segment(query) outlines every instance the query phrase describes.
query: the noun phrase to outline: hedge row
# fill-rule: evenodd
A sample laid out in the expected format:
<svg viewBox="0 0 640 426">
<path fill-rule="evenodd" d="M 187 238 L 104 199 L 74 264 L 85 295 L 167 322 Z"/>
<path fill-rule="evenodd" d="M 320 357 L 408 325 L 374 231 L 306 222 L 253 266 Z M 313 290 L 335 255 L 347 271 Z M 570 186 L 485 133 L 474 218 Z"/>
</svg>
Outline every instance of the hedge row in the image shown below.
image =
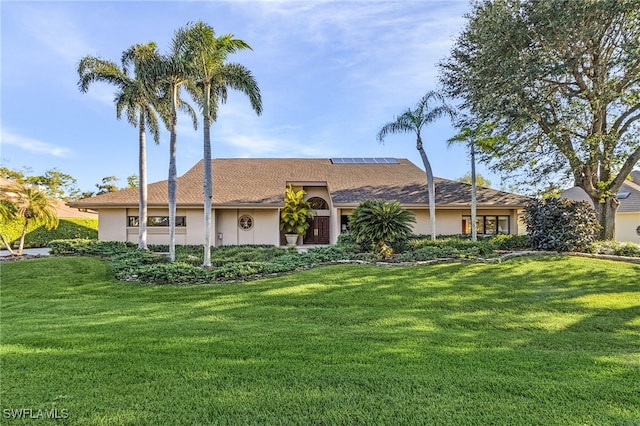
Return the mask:
<svg viewBox="0 0 640 426">
<path fill-rule="evenodd" d="M 89 219 L 77 218 L 73 219 L 60 219 L 58 227 L 52 230 L 48 230 L 36 222 L 30 222 L 25 239 L 25 248 L 32 248 L 47 247 L 51 241 L 63 239 L 80 239 L 97 240 L 98 236 L 98 219 Z M 0 223 L 0 232 L 7 240 L 10 244 L 17 245 L 24 225 L 24 219 L 4 223 Z"/>
<path fill-rule="evenodd" d="M 112 270 L 117 279 L 149 283 L 172 284 L 210 283 L 242 279 L 252 276 L 287 272 L 329 262 L 358 259 L 363 260 L 374 260 L 371 254 L 354 254 L 336 246 L 310 249 L 307 253 L 298 253 L 293 249 L 269 246 L 245 246 L 212 248 L 212 259 L 227 259 L 224 263 L 207 270 L 202 268 L 202 246 L 176 246 L 176 262 L 170 264 L 165 253 L 137 250 L 135 244 L 122 242 L 78 240 L 57 240 L 50 243 L 51 253 L 63 255 L 90 255 L 110 258 Z M 165 251 L 166 246 L 150 246 L 155 250 Z M 247 261 L 247 253 L 251 254 L 251 260 Z"/>
<path fill-rule="evenodd" d="M 374 262 L 380 260 L 372 252 L 362 252 L 346 238 L 342 238 L 337 246 L 314 248 L 305 253 L 299 253 L 294 249 L 270 246 L 232 246 L 212 248 L 211 252 L 214 265 L 209 271 L 201 267 L 203 246 L 176 246 L 176 262 L 170 263 L 166 255 L 167 246 L 150 246 L 151 251 L 139 251 L 134 243 L 90 240 L 56 240 L 49 244 L 52 254 L 100 256 L 111 260 L 111 268 L 116 278 L 122 280 L 161 284 L 192 284 L 242 280 L 251 277 L 282 273 L 338 261 L 359 261 Z M 442 238 L 434 242 L 427 237 L 414 237 L 407 242 L 409 249 L 389 259 L 382 259 L 388 262 L 406 262 L 425 261 L 444 258 L 465 259 L 490 258 L 498 255 L 497 250 L 528 249 L 526 237 L 503 235 L 474 243 L 467 239 L 455 237 Z M 640 256 L 640 245 L 610 242 L 592 246 L 592 252 L 632 256 Z"/>
</svg>

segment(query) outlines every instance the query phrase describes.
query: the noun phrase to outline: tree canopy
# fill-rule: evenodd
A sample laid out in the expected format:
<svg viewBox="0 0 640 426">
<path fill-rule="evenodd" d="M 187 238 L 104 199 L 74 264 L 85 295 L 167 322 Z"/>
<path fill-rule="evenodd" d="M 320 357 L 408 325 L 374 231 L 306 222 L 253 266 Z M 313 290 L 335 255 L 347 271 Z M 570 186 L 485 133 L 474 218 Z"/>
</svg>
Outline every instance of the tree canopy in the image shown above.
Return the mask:
<svg viewBox="0 0 640 426">
<path fill-rule="evenodd" d="M 6 167 L 0 167 L 0 176 L 9 180 L 15 183 L 36 186 L 48 196 L 65 200 L 80 198 L 81 193 L 77 185 L 77 180 L 70 175 L 62 172 L 57 167 L 46 171 L 41 175 L 31 175 L 32 171 L 29 167 L 24 167 L 20 170 L 13 170 Z"/>
<path fill-rule="evenodd" d="M 553 176 L 572 177 L 575 185 L 581 187 L 594 202 L 604 238 L 613 238 L 615 211 L 618 205 L 615 194 L 640 158 L 640 141 L 638 137 L 640 113 L 640 0 L 487 0 L 475 4 L 467 19 L 466 27 L 455 43 L 450 55 L 441 65 L 441 79 L 447 94 L 461 101 L 461 105 L 478 121 L 495 123 L 496 129 L 507 137 L 490 148 L 494 170 L 513 177 L 515 171 L 525 172 L 520 181 L 545 183 Z"/>
</svg>

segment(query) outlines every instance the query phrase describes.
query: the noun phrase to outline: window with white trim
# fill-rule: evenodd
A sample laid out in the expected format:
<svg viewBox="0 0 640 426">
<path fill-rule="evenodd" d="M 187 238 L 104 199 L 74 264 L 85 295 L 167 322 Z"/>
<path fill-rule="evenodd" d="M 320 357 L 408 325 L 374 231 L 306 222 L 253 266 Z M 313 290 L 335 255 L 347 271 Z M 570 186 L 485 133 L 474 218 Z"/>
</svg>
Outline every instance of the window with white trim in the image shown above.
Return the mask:
<svg viewBox="0 0 640 426">
<path fill-rule="evenodd" d="M 148 216 L 147 221 L 147 227 L 169 227 L 169 216 Z M 129 227 L 139 227 L 139 216 L 127 216 L 127 222 Z M 176 223 L 175 227 L 186 227 L 186 216 L 175 216 Z"/>
<path fill-rule="evenodd" d="M 476 225 L 477 233 L 487 235 L 510 234 L 510 216 L 477 215 L 476 218 Z M 462 216 L 462 234 L 471 234 L 471 216 Z"/>
</svg>

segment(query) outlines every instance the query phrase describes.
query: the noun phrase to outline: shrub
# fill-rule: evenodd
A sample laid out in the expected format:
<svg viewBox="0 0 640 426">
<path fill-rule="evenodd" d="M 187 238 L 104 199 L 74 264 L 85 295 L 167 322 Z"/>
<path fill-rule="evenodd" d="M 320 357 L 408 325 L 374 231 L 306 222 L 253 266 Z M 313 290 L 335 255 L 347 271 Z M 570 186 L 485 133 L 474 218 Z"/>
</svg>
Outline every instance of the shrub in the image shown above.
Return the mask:
<svg viewBox="0 0 640 426">
<path fill-rule="evenodd" d="M 489 241 L 496 249 L 501 250 L 520 250 L 524 249 L 531 248 L 529 241 L 529 237 L 526 235 L 497 235 L 490 238 Z"/>
<path fill-rule="evenodd" d="M 98 240 L 98 219 L 60 219 L 58 227 L 52 230 L 48 230 L 41 226 L 35 228 L 31 231 L 27 233 L 25 240 L 25 247 L 47 247 L 50 241 L 64 239 L 81 239 Z"/>
<path fill-rule="evenodd" d="M 285 191 L 285 196 L 284 205 L 281 211 L 280 229 L 286 231 L 284 233 L 304 235 L 311 225 L 310 221 L 314 215 L 313 210 L 305 198 L 304 200 L 305 191 L 301 190 L 295 192 L 290 184 Z"/>
<path fill-rule="evenodd" d="M 636 244 L 629 242 L 607 241 L 597 241 L 591 245 L 591 252 L 593 253 L 632 257 L 640 257 L 640 244 Z"/>
<path fill-rule="evenodd" d="M 412 212 L 403 208 L 399 202 L 386 202 L 382 200 L 367 200 L 359 204 L 349 217 L 349 225 L 354 238 L 357 243 L 366 243 L 373 246 L 376 253 L 383 257 L 388 257 L 393 251 L 389 244 L 403 239 L 407 239 L 412 233 L 411 224 L 415 222 L 415 214 Z"/>
<path fill-rule="evenodd" d="M 592 243 L 596 240 L 596 236 L 600 226 L 597 221 L 595 212 L 587 203 L 564 199 L 547 198 L 543 200 L 532 200 L 525 208 L 525 219 L 530 245 L 535 249 L 562 251 L 587 251 Z"/>
<path fill-rule="evenodd" d="M 208 282 L 208 271 L 196 266 L 191 265 L 181 262 L 176 262 L 172 263 L 157 263 L 140 266 L 131 277 L 141 282 L 160 284 L 182 284 L 201 283 Z"/>
<path fill-rule="evenodd" d="M 366 241 L 364 242 L 357 242 L 355 236 L 350 232 L 348 233 L 340 234 L 337 242 L 336 246 L 340 247 L 349 252 L 354 253 L 358 253 L 369 252 L 371 249 L 371 242 Z"/>
<path fill-rule="evenodd" d="M 95 255 L 105 257 L 110 257 L 117 254 L 121 254 L 136 249 L 136 244 L 127 242 L 77 239 L 69 240 L 55 240 L 50 242 L 49 245 L 52 254 L 83 255 Z"/>
<path fill-rule="evenodd" d="M 120 254 L 114 255 L 111 260 L 111 269 L 117 279 L 126 280 L 136 279 L 139 271 L 143 266 L 161 263 L 168 263 L 168 259 L 166 256 L 160 255 L 147 251 L 132 249 Z"/>
<path fill-rule="evenodd" d="M 53 240 L 64 239 L 76 239 L 76 238 L 97 240 L 98 236 L 98 219 L 60 219 L 57 228 L 48 230 L 36 221 L 31 221 L 28 226 L 24 247 L 26 248 L 47 247 L 49 242 Z M 17 243 L 20 237 L 24 224 L 24 218 L 0 223 L 0 232 L 7 240 L 11 244 Z"/>
</svg>

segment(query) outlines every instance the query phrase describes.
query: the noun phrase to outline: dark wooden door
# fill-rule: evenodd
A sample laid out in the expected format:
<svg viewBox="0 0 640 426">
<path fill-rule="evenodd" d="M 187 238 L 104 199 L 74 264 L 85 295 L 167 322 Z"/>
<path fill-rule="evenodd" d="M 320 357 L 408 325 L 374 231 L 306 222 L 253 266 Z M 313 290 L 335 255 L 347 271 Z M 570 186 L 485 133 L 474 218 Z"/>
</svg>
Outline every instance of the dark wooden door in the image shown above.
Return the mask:
<svg viewBox="0 0 640 426">
<path fill-rule="evenodd" d="M 329 226 L 329 216 L 317 216 L 313 218 L 311 227 L 308 230 L 305 236 L 304 241 L 305 244 L 329 244 L 330 239 Z"/>
</svg>

